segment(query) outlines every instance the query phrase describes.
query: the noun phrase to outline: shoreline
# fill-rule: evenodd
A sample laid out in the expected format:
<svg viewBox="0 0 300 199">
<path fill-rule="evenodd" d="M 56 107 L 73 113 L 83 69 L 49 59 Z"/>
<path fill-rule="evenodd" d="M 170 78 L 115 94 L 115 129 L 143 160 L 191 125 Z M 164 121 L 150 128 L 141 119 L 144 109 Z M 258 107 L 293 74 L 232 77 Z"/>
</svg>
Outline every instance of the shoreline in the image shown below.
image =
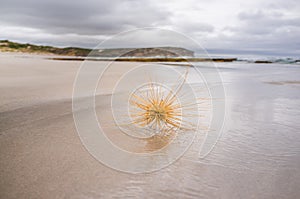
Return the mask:
<svg viewBox="0 0 300 199">
<path fill-rule="evenodd" d="M 86 61 L 84 60 L 92 61 L 111 61 L 130 62 L 211 62 L 209 61 L 218 62 L 230 62 L 237 61 L 237 58 L 192 58 L 170 57 L 168 58 L 152 57 L 147 58 L 149 57 L 143 58 L 145 57 L 138 58 L 140 57 L 125 58 L 121 57 L 115 58 L 97 58 L 79 57 L 56 57 L 52 58 L 48 58 L 48 59 L 62 61 Z"/>
<path fill-rule="evenodd" d="M 122 62 L 174 62 L 182 63 L 187 62 L 206 62 L 227 63 L 240 62 L 256 64 L 272 64 L 276 63 L 285 64 L 291 64 L 300 65 L 300 59 L 293 59 L 289 58 L 283 59 L 243 59 L 236 57 L 213 57 L 209 58 L 199 57 L 88 57 L 80 56 L 64 55 L 60 55 L 48 53 L 35 53 L 13 52 L 5 52 L 0 50 L 0 55 L 4 55 L 19 56 L 29 58 L 39 58 L 47 60 L 62 61 L 100 61 L 109 62 L 113 61 Z"/>
</svg>

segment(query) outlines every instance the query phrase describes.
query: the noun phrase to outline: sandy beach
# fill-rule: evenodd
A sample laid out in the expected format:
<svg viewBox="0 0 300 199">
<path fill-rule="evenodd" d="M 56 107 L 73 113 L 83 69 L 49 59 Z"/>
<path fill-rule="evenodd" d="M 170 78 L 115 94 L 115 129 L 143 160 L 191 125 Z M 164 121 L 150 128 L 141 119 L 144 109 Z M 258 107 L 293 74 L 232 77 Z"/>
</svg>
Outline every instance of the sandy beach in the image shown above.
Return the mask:
<svg viewBox="0 0 300 199">
<path fill-rule="evenodd" d="M 226 94 L 226 120 L 223 133 L 213 151 L 203 159 L 194 158 L 197 148 L 192 146 L 183 157 L 168 167 L 156 172 L 145 174 L 128 174 L 114 170 L 102 164 L 90 155 L 81 142 L 77 133 L 72 114 L 72 99 L 73 83 L 82 61 L 66 61 L 45 59 L 42 55 L 37 56 L 7 53 L 0 53 L 0 198 L 126 198 L 266 198 L 285 198 L 294 199 L 299 198 L 300 170 L 300 83 L 300 66 L 296 64 L 259 64 L 238 62 L 230 63 L 217 63 L 222 76 Z M 106 115 L 109 108 L 108 96 L 111 90 L 109 83 L 105 91 L 99 91 L 96 101 L 98 115 Z M 122 62 L 117 64 L 121 70 L 111 72 L 111 82 L 116 81 L 122 73 L 122 69 L 132 68 L 139 63 Z M 97 62 L 97 66 L 106 66 L 107 62 Z M 120 145 L 127 146 L 125 141 L 118 139 Z M 197 67 L 205 66 L 205 63 L 198 63 Z M 135 151 L 135 146 L 131 146 Z"/>
</svg>

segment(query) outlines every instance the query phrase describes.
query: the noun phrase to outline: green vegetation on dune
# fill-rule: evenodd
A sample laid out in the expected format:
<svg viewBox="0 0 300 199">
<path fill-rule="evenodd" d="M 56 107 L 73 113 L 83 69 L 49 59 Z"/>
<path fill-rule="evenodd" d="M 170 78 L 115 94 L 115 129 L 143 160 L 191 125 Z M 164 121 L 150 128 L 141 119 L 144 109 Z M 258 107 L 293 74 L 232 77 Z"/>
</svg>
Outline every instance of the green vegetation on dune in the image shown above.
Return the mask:
<svg viewBox="0 0 300 199">
<path fill-rule="evenodd" d="M 6 40 L 0 40 L 0 51 L 7 52 L 17 52 L 32 53 L 51 54 L 63 55 L 74 56 L 86 56 L 90 53 L 91 49 L 72 47 L 61 48 L 49 46 L 44 46 L 29 44 L 24 44 L 13 42 Z"/>
</svg>

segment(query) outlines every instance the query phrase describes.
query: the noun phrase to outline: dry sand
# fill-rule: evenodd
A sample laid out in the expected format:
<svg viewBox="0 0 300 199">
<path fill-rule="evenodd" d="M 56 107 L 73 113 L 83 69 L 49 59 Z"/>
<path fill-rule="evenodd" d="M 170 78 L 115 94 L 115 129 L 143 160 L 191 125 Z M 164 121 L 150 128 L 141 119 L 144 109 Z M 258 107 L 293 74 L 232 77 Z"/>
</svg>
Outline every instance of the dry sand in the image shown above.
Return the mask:
<svg viewBox="0 0 300 199">
<path fill-rule="evenodd" d="M 299 198 L 300 171 L 300 144 L 299 125 L 295 124 L 299 117 L 299 95 L 293 96 L 294 101 L 284 95 L 298 91 L 300 87 L 293 87 L 291 91 L 275 99 L 272 93 L 262 97 L 258 95 L 253 98 L 249 97 L 249 93 L 254 96 L 252 88 L 246 86 L 254 82 L 260 85 L 265 85 L 266 90 L 273 86 L 262 83 L 271 80 L 250 75 L 251 82 L 244 84 L 234 84 L 250 73 L 231 74 L 225 68 L 230 65 L 226 64 L 223 71 L 225 84 L 235 85 L 228 88 L 229 113 L 230 118 L 225 131 L 213 152 L 203 161 L 187 155 L 169 167 L 154 173 L 136 175 L 119 172 L 109 168 L 100 163 L 91 156 L 82 145 L 76 131 L 72 115 L 72 106 L 71 102 L 73 84 L 76 74 L 81 62 L 65 61 L 56 61 L 43 59 L 39 56 L 32 57 L 3 53 L 0 57 L 0 191 L 0 198 L 133 198 L 268 198 Z M 100 114 L 104 113 L 108 106 L 105 95 L 99 97 L 99 104 L 102 105 Z M 132 67 L 131 63 L 119 63 L 124 67 Z M 120 71 L 116 71 L 113 77 L 117 77 Z M 106 63 L 97 62 L 104 67 Z M 250 92 L 245 93 L 245 89 Z"/>
</svg>

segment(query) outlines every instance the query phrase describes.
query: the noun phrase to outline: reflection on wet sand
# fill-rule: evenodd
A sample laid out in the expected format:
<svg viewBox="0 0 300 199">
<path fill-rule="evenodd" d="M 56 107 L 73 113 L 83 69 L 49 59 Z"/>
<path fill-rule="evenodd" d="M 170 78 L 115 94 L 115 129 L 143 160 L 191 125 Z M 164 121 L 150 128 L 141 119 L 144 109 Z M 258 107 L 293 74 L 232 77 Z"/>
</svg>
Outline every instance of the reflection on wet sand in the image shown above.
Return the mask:
<svg viewBox="0 0 300 199">
<path fill-rule="evenodd" d="M 162 149 L 176 139 L 176 132 L 172 130 L 145 138 L 140 138 L 128 135 L 117 126 L 114 122 L 113 117 L 111 111 L 106 108 L 100 107 L 102 108 L 96 108 L 96 112 L 99 118 L 100 125 L 105 133 L 106 137 L 116 146 L 126 151 L 134 153 L 142 153 L 153 152 Z M 109 101 L 110 97 L 108 96 L 98 96 L 99 101 L 98 99 L 96 103 L 97 104 L 101 103 L 105 105 L 105 101 Z"/>
<path fill-rule="evenodd" d="M 270 81 L 268 82 L 264 82 L 266 83 L 276 85 L 287 85 L 292 84 L 290 85 L 296 84 L 294 85 L 300 84 L 300 81 Z"/>
<path fill-rule="evenodd" d="M 167 134 L 161 135 L 157 135 L 151 136 L 150 138 L 146 138 L 142 139 L 146 141 L 145 149 L 144 147 L 143 153 L 144 152 L 151 152 L 159 150 L 167 146 L 175 139 L 176 139 L 176 132 L 172 131 L 173 132 L 168 132 Z"/>
</svg>

